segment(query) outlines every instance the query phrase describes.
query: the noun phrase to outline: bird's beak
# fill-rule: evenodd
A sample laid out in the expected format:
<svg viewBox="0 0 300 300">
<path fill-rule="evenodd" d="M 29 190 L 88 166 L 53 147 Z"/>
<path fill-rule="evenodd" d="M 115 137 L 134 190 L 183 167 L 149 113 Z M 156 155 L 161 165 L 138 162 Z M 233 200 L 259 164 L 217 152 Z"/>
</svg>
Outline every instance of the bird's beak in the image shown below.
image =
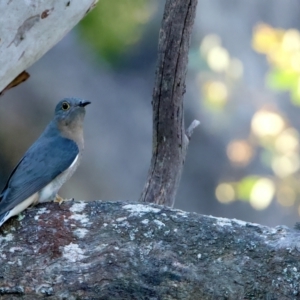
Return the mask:
<svg viewBox="0 0 300 300">
<path fill-rule="evenodd" d="M 88 105 L 92 103 L 89 101 L 80 101 L 79 106 L 82 107 L 86 107 L 84 106 Z"/>
</svg>

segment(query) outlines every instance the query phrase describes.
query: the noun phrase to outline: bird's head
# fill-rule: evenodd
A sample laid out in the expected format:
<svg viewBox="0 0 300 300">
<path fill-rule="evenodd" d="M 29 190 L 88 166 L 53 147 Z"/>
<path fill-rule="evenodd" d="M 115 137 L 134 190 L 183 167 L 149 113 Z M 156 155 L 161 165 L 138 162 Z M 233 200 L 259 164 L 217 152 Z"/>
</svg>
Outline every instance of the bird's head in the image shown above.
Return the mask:
<svg viewBox="0 0 300 300">
<path fill-rule="evenodd" d="M 75 127 L 79 126 L 80 127 L 82 126 L 85 114 L 85 106 L 91 103 L 91 102 L 76 98 L 65 98 L 58 103 L 55 109 L 55 120 L 57 123 L 59 127 Z"/>
</svg>

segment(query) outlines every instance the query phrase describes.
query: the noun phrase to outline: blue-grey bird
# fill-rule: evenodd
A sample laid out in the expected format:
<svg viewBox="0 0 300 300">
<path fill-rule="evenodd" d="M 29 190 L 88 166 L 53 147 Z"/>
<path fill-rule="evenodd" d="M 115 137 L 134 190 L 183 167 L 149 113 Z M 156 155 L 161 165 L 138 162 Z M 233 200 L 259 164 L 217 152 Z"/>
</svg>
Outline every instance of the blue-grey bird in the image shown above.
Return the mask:
<svg viewBox="0 0 300 300">
<path fill-rule="evenodd" d="M 60 203 L 64 200 L 56 194 L 63 184 L 72 176 L 79 164 L 84 146 L 83 131 L 83 124 L 85 113 L 85 106 L 91 103 L 91 102 L 73 98 L 65 98 L 58 103 L 55 109 L 55 114 L 53 119 L 46 128 L 42 134 L 28 150 L 12 172 L 3 190 L 0 195 L 0 226 L 11 217 L 17 215 L 30 206 L 35 204 L 54 200 Z"/>
</svg>

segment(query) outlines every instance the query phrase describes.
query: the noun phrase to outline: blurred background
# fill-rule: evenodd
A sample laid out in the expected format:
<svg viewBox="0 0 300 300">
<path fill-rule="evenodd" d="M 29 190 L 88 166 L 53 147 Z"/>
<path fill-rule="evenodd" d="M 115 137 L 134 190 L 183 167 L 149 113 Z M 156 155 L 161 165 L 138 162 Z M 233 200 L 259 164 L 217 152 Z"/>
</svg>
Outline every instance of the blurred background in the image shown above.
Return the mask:
<svg viewBox="0 0 300 300">
<path fill-rule="evenodd" d="M 300 216 L 300 154 L 299 150 L 300 110 L 300 4 L 298 0 L 281 1 L 245 0 L 199 0 L 189 59 L 185 100 L 186 127 L 194 119 L 199 119 L 202 123 L 195 131 L 190 144 L 175 207 L 185 210 L 216 216 L 240 219 L 272 226 L 282 224 L 293 226 Z M 31 76 L 29 80 L 0 97 L 0 189 L 4 185 L 11 171 L 26 150 L 41 133 L 52 117 L 55 105 L 62 97 L 75 96 L 93 101 L 87 108 L 85 127 L 85 154 L 80 167 L 72 178 L 63 188 L 60 194 L 65 197 L 88 200 L 122 200 L 137 201 L 144 186 L 151 158 L 152 118 L 151 100 L 156 62 L 158 34 L 164 7 L 164 1 L 154 0 L 127 0 L 119 1 L 101 0 L 95 9 L 71 32 L 58 44 L 28 70 Z"/>
</svg>

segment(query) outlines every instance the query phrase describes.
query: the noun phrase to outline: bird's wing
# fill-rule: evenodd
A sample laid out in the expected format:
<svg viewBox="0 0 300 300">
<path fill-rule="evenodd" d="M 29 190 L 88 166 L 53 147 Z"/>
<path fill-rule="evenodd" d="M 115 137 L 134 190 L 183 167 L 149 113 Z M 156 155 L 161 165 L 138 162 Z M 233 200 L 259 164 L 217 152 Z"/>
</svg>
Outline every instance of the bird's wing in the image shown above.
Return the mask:
<svg viewBox="0 0 300 300">
<path fill-rule="evenodd" d="M 65 170 L 69 168 L 75 159 L 79 152 L 77 144 L 72 140 L 58 136 L 45 139 L 43 143 L 38 141 L 32 145 L 15 168 L 10 176 L 6 185 L 0 195 L 0 214 L 4 213 L 22 202 L 35 193 L 39 191 Z"/>
</svg>

